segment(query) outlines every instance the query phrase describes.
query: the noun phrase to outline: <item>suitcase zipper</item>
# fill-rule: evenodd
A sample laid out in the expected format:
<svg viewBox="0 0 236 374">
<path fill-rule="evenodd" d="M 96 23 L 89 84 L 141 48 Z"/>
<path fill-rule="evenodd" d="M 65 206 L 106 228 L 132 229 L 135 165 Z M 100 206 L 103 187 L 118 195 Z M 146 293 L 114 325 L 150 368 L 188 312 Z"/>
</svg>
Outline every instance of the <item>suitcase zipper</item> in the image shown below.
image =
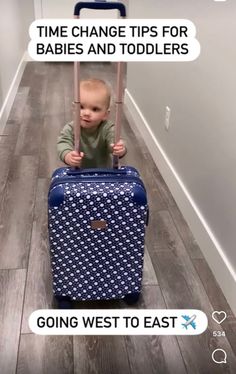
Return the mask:
<svg viewBox="0 0 236 374">
<path fill-rule="evenodd" d="M 107 183 L 108 182 L 112 183 L 119 182 L 119 177 L 117 178 L 112 177 L 96 176 L 97 177 L 92 176 L 88 177 L 89 176 L 82 177 L 78 178 L 68 178 L 66 177 L 59 180 L 55 180 L 51 183 L 50 190 L 51 190 L 56 186 L 60 184 L 69 183 L 73 183 L 90 182 L 94 183 L 101 182 Z M 121 181 L 122 183 L 129 182 L 134 182 L 140 185 L 144 190 L 146 192 L 145 186 L 144 185 L 142 181 L 138 178 L 134 176 L 125 176 L 125 179 L 122 175 L 122 179 Z"/>
</svg>

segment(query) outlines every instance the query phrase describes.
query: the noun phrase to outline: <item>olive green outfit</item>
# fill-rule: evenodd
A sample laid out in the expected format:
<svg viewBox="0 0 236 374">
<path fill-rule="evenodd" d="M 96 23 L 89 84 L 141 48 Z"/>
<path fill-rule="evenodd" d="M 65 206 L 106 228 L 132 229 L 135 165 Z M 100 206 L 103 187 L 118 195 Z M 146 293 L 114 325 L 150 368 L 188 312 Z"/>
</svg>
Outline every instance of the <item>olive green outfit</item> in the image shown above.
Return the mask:
<svg viewBox="0 0 236 374">
<path fill-rule="evenodd" d="M 81 164 L 81 168 L 108 168 L 112 167 L 112 157 L 110 144 L 114 143 L 114 124 L 109 121 L 102 121 L 98 127 L 89 129 L 81 128 L 80 141 L 80 152 L 84 152 L 84 156 Z M 61 161 L 65 163 L 65 155 L 69 152 L 74 150 L 74 136 L 73 121 L 64 126 L 58 138 L 57 145 L 58 154 Z"/>
</svg>

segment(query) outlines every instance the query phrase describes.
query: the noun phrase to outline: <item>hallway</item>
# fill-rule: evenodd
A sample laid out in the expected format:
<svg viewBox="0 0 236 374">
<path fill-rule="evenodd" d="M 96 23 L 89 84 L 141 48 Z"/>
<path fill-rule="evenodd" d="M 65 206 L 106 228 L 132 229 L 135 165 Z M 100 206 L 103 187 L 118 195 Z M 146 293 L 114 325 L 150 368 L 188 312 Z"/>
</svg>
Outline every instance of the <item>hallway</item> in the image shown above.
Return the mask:
<svg viewBox="0 0 236 374">
<path fill-rule="evenodd" d="M 195 337 L 147 336 L 48 336 L 33 335 L 28 326 L 28 317 L 33 310 L 52 308 L 53 302 L 47 228 L 47 194 L 52 170 L 62 165 L 57 159 L 56 142 L 59 132 L 65 123 L 72 119 L 71 104 L 73 100 L 73 67 L 72 63 L 44 63 L 28 62 L 7 123 L 0 138 L 0 158 L 1 162 L 0 177 L 0 277 L 2 286 L 0 292 L 0 330 L 0 360 L 1 374 L 93 374 L 153 374 L 236 373 L 236 321 L 229 306 L 175 202 L 151 157 L 149 151 L 133 123 L 129 123 L 123 115 L 123 138 L 126 140 L 128 151 L 123 163 L 137 168 L 140 172 L 148 193 L 150 209 L 150 217 L 146 238 L 146 249 L 142 297 L 135 307 L 140 308 L 200 309 L 208 315 L 209 323 L 207 331 L 203 334 Z M 82 77 L 95 76 L 110 81 L 114 87 L 116 75 L 113 64 L 82 63 Z M 120 300 L 111 302 L 77 303 L 76 308 L 127 308 L 126 304 Z M 227 351 L 227 364 L 216 365 L 211 358 L 211 352 L 218 347 Z M 227 314 L 227 319 L 220 325 L 213 321 L 211 317 L 213 310 L 224 310 Z M 225 331 L 226 337 L 213 337 L 213 331 L 221 331 Z M 114 119 L 114 107 L 110 115 Z"/>
</svg>

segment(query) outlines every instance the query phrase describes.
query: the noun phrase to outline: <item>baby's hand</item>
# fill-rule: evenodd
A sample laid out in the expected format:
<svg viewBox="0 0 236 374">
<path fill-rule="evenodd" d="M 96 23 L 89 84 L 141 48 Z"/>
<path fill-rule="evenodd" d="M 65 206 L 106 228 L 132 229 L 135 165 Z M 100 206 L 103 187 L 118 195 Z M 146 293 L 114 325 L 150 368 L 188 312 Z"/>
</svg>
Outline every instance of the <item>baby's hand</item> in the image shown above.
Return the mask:
<svg viewBox="0 0 236 374">
<path fill-rule="evenodd" d="M 82 152 L 78 153 L 77 151 L 72 151 L 68 153 L 67 153 L 64 160 L 67 165 L 74 167 L 80 167 L 81 165 L 82 158 L 84 157 L 84 153 Z"/>
<path fill-rule="evenodd" d="M 116 156 L 120 157 L 124 156 L 126 152 L 126 148 L 123 140 L 122 139 L 120 140 L 115 144 L 111 144 L 112 152 L 114 156 Z"/>
</svg>

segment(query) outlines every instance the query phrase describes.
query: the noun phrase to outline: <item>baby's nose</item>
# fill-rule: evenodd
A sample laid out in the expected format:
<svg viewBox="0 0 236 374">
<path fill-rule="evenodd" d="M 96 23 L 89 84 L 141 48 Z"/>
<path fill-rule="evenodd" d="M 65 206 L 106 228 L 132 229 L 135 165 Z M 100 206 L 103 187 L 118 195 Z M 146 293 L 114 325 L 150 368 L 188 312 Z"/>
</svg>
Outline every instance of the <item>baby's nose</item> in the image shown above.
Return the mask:
<svg viewBox="0 0 236 374">
<path fill-rule="evenodd" d="M 89 109 L 85 108 L 83 108 L 82 111 L 85 116 L 88 116 L 90 113 Z"/>
</svg>

